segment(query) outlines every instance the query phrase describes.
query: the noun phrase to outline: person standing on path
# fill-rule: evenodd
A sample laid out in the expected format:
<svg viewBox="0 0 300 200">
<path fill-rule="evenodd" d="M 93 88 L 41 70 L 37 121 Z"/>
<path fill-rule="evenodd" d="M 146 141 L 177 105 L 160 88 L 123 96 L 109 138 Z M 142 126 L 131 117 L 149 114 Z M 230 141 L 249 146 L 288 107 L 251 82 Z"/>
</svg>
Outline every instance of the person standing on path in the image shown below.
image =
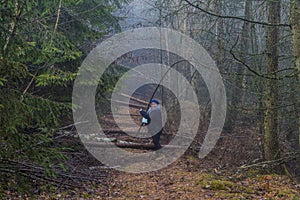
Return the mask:
<svg viewBox="0 0 300 200">
<path fill-rule="evenodd" d="M 141 109 L 140 108 L 140 113 L 146 120 L 147 118 L 147 122 L 143 122 L 142 126 L 143 125 L 146 125 L 148 129 L 148 133 L 152 136 L 153 141 L 156 150 L 162 148 L 159 141 L 163 130 L 162 124 L 162 120 L 161 109 L 159 101 L 156 99 L 152 99 L 150 103 L 150 107 L 147 112 L 146 112 Z"/>
</svg>

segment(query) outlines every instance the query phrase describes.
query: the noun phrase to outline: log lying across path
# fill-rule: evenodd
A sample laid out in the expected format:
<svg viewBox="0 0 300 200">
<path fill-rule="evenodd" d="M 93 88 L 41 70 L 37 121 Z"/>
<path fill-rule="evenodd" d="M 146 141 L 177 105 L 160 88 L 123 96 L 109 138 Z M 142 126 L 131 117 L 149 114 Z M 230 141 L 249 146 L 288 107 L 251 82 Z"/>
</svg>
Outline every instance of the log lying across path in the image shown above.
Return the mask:
<svg viewBox="0 0 300 200">
<path fill-rule="evenodd" d="M 127 134 L 134 135 L 138 132 L 130 131 L 124 131 L 116 129 L 110 129 L 112 130 L 106 129 L 101 130 L 106 134 L 114 134 L 119 133 L 121 135 Z"/>
<path fill-rule="evenodd" d="M 155 149 L 153 144 L 145 143 L 139 143 L 123 141 L 122 140 L 114 143 L 116 145 L 114 146 L 109 145 L 109 143 L 103 142 L 85 142 L 84 144 L 88 146 L 89 147 L 94 147 L 109 148 L 113 148 L 116 146 L 122 148 L 126 148 L 143 149 Z M 168 145 L 161 145 L 166 148 L 171 149 L 183 148 L 182 146 Z"/>
<path fill-rule="evenodd" d="M 113 115 L 120 116 L 128 117 L 128 114 L 119 113 L 116 113 Z M 141 116 L 140 114 L 131 114 L 130 112 L 130 116 L 142 117 Z"/>
<path fill-rule="evenodd" d="M 140 103 L 146 106 L 148 105 L 148 102 L 134 97 L 128 95 L 123 93 L 117 93 L 118 95 L 128 98 L 132 100 Z"/>
<path fill-rule="evenodd" d="M 130 103 L 129 104 L 126 102 L 115 100 L 111 100 L 111 102 L 117 103 L 117 104 L 125 106 L 130 106 L 128 107 L 139 109 L 145 107 L 143 105 Z"/>
<path fill-rule="evenodd" d="M 154 145 L 153 144 L 137 143 L 123 141 L 116 141 L 118 142 L 114 142 L 114 144 L 115 146 L 112 146 L 105 142 L 85 142 L 84 144 L 90 147 L 96 147 L 107 148 L 111 148 L 116 146 L 121 148 L 126 148 L 143 149 L 154 149 Z"/>
<path fill-rule="evenodd" d="M 142 108 L 146 108 L 148 104 L 149 103 L 145 101 L 128 95 L 123 93 L 115 93 L 117 94 L 124 97 L 128 98 L 132 101 L 130 102 L 129 103 L 124 101 L 116 100 L 111 99 L 110 101 L 120 105 L 126 106 L 130 106 L 129 107 L 138 109 Z M 132 102 L 133 100 L 134 102 L 134 103 Z"/>
</svg>

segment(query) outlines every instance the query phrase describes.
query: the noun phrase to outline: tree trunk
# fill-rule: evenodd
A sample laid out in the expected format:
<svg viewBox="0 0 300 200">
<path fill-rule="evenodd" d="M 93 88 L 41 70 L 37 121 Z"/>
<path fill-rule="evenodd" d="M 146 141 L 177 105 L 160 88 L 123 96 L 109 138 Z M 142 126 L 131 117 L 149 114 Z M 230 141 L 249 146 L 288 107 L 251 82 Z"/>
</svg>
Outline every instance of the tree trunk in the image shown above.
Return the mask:
<svg viewBox="0 0 300 200">
<path fill-rule="evenodd" d="M 237 69 L 234 82 L 235 88 L 233 88 L 233 94 L 229 110 L 228 111 L 228 115 L 224 128 L 226 131 L 231 132 L 233 131 L 238 115 L 238 110 L 237 110 L 240 103 L 243 95 L 243 91 L 244 71 L 244 66 L 240 63 Z M 250 23 L 246 21 L 245 20 L 242 29 L 241 39 L 240 50 L 240 58 L 242 62 L 247 63 L 246 59 L 247 55 L 249 52 L 249 47 L 250 27 Z M 245 19 L 251 19 L 250 8 L 251 10 L 251 0 L 246 0 L 245 5 L 245 12 L 244 10 Z"/>
<path fill-rule="evenodd" d="M 217 53 L 218 55 L 216 63 L 218 68 L 221 70 L 222 70 L 221 68 L 224 63 L 223 64 L 224 54 L 224 42 L 223 35 L 224 31 L 223 18 L 218 18 L 217 21 L 217 25 L 216 29 L 217 33 L 217 43 L 218 51 Z M 216 0 L 215 3 L 215 9 L 217 14 L 222 15 L 222 1 L 220 0 Z"/>
<path fill-rule="evenodd" d="M 293 50 L 295 65 L 296 73 L 298 73 L 297 78 L 298 84 L 296 84 L 297 90 L 295 91 L 299 91 L 300 87 L 300 0 L 292 0 L 291 3 L 291 16 L 290 20 L 292 28 L 292 34 Z M 299 153 L 300 148 L 299 145 L 300 122 L 299 114 L 299 102 L 297 102 L 297 97 L 294 99 L 296 100 L 295 105 L 295 117 L 298 118 L 298 132 L 293 133 L 295 134 L 290 135 L 290 138 L 294 151 Z M 298 155 L 298 156 L 294 163 L 294 173 L 292 174 L 295 178 L 298 183 L 300 183 L 300 155 Z"/>
<path fill-rule="evenodd" d="M 277 77 L 276 73 L 278 70 L 278 63 L 279 55 L 278 51 L 279 31 L 279 26 L 269 26 L 267 30 L 266 47 L 266 70 L 268 75 L 273 78 L 266 78 L 265 91 L 265 102 L 266 110 L 265 108 L 264 131 L 264 156 L 265 160 L 269 161 L 274 160 L 280 158 L 279 144 L 278 135 L 278 115 L 277 111 L 278 105 L 278 89 L 276 77 Z M 274 24 L 280 24 L 280 0 L 274 0 L 272 1 L 267 1 L 268 15 L 268 22 Z M 280 170 L 276 166 L 273 170 Z"/>
</svg>

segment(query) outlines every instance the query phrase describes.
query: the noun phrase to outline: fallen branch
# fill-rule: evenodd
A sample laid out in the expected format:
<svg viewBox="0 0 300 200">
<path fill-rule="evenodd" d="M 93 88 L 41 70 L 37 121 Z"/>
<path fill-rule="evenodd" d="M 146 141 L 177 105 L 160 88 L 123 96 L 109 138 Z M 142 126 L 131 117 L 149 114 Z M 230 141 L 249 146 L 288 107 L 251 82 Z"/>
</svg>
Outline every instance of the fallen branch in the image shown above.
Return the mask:
<svg viewBox="0 0 300 200">
<path fill-rule="evenodd" d="M 111 100 L 111 102 L 114 102 L 121 105 L 128 106 L 132 108 L 137 108 L 138 109 L 143 108 L 146 106 L 144 105 L 137 104 L 125 102 L 116 100 Z"/>
<path fill-rule="evenodd" d="M 289 153 L 291 154 L 283 155 L 281 156 L 283 157 L 275 160 L 268 161 L 264 161 L 252 164 L 246 164 L 239 167 L 239 168 L 243 169 L 259 167 L 263 167 L 263 168 L 267 167 L 276 166 L 287 163 L 289 161 L 295 159 L 299 157 L 299 153 Z"/>
<path fill-rule="evenodd" d="M 126 97 L 132 100 L 143 104 L 148 105 L 148 102 L 137 98 L 131 96 L 123 93 L 116 93 L 121 96 Z"/>
<path fill-rule="evenodd" d="M 124 148 L 143 149 L 155 149 L 155 146 L 151 143 L 152 144 L 139 143 L 123 141 L 119 141 L 115 143 L 113 144 L 115 145 L 111 145 L 111 143 L 99 142 L 85 142 L 84 144 L 90 147 L 94 147 L 109 148 L 113 148 L 117 147 Z M 165 148 L 170 149 L 183 148 L 182 146 L 170 145 L 162 145 L 164 149 Z"/>
</svg>

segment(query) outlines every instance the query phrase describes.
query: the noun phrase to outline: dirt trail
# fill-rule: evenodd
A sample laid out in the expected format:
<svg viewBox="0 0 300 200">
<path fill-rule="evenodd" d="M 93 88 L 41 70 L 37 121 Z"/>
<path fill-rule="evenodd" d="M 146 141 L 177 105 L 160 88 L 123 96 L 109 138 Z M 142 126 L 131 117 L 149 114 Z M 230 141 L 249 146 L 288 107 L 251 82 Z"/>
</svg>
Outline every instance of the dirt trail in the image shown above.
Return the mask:
<svg viewBox="0 0 300 200">
<path fill-rule="evenodd" d="M 141 174 L 132 174 L 114 171 L 112 177 L 108 193 L 105 199 L 147 199 L 151 200 L 155 199 L 159 199 L 163 200 L 168 199 L 210 199 L 212 200 L 219 199 L 300 199 L 300 194 L 299 186 L 295 185 L 288 177 L 275 175 L 260 175 L 255 171 L 241 172 L 225 171 L 214 169 L 199 167 L 203 165 L 202 161 L 189 156 L 185 156 L 162 170 Z"/>
<path fill-rule="evenodd" d="M 239 167 L 256 159 L 259 159 L 261 146 L 260 145 L 261 140 L 255 129 L 247 128 L 241 125 L 235 130 L 238 134 L 229 134 L 223 133 L 216 146 L 212 152 L 204 159 L 198 159 L 192 148 L 183 156 L 175 162 L 164 168 L 157 171 L 139 174 L 126 173 L 115 170 L 110 170 L 110 179 L 108 189 L 100 199 L 147 199 L 151 200 L 156 199 L 170 199 L 237 199 L 300 199 L 300 187 L 291 181 L 287 176 L 271 175 L 263 175 L 257 170 L 251 169 L 242 171 Z M 146 150 L 132 149 L 125 149 L 131 151 L 141 152 Z M 111 124 L 107 123 L 108 127 Z"/>
</svg>

